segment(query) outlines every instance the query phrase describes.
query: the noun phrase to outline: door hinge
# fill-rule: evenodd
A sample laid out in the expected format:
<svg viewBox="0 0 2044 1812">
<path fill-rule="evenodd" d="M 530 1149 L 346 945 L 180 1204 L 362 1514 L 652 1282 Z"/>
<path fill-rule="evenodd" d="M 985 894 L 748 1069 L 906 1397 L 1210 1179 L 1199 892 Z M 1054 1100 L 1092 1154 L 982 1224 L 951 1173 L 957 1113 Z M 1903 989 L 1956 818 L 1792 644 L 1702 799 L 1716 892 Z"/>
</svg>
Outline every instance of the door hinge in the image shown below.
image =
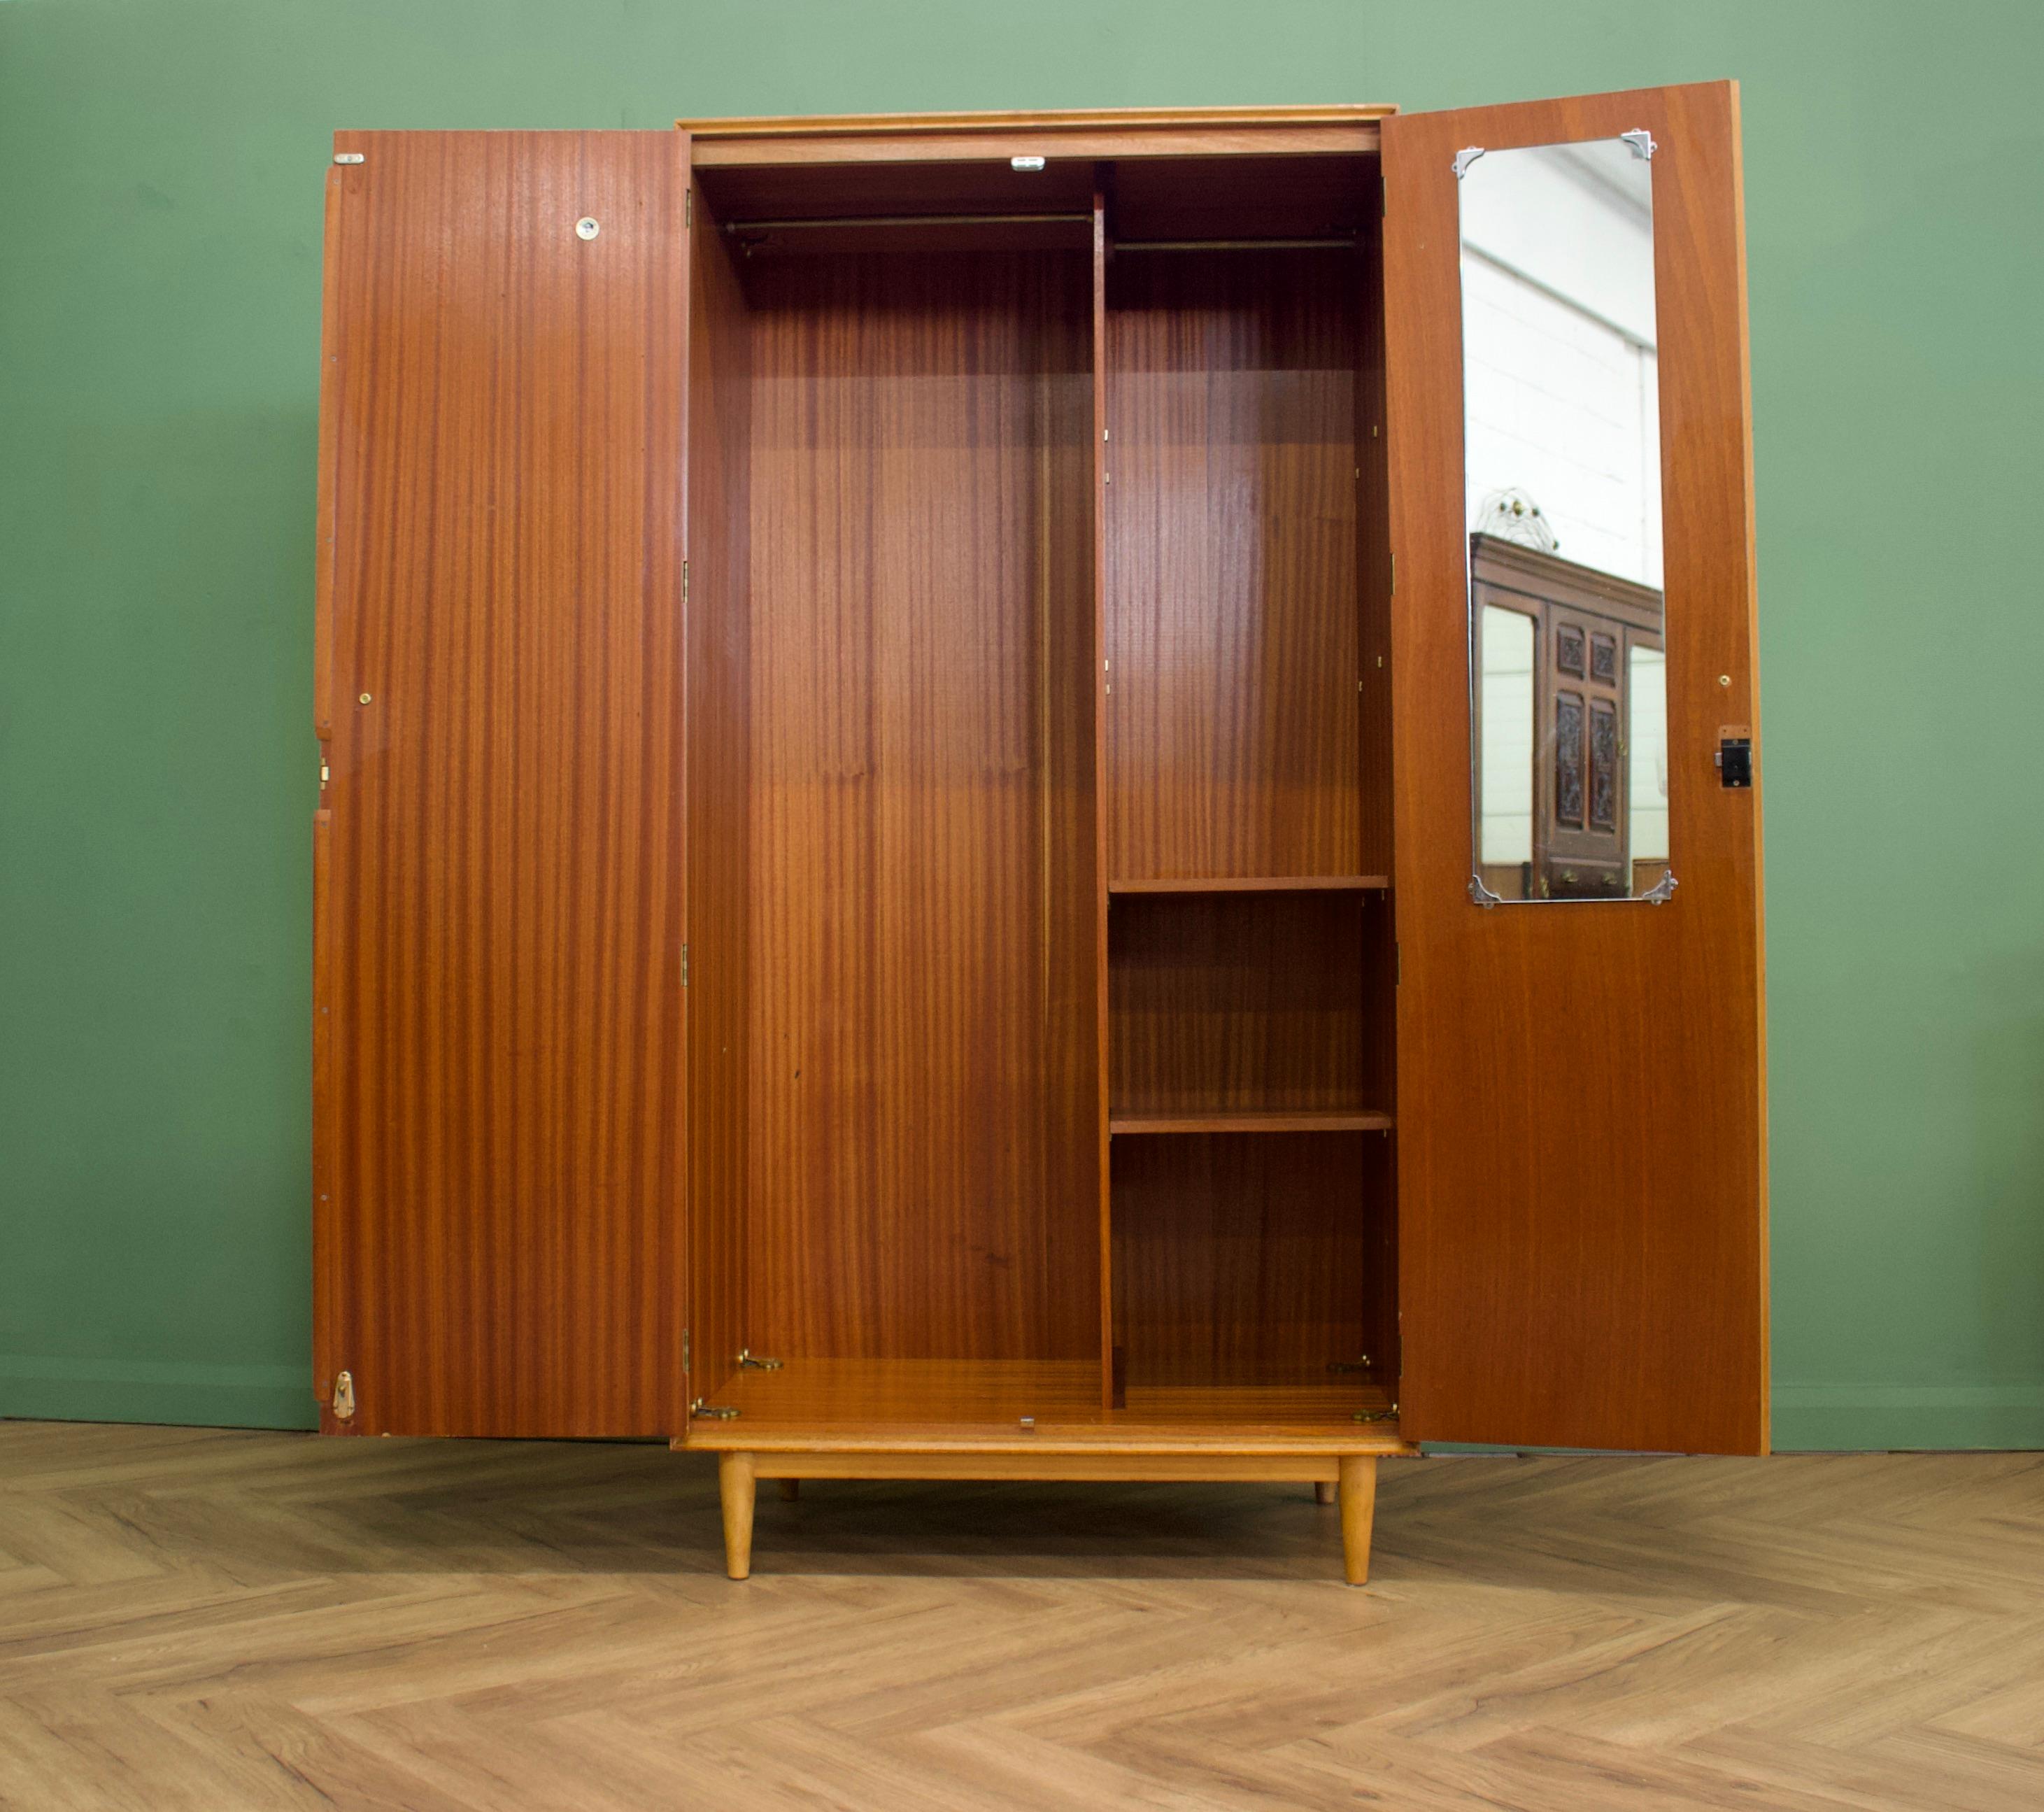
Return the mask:
<svg viewBox="0 0 2044 1812">
<path fill-rule="evenodd" d="M 333 1383 L 331 1399 L 332 1413 L 336 1421 L 345 1422 L 353 1419 L 356 1408 L 354 1383 L 350 1370 L 342 1369 L 336 1373 Z"/>
<path fill-rule="evenodd" d="M 681 947 L 680 965 L 681 985 L 686 988 L 690 984 L 690 952 L 688 944 L 685 942 Z"/>
<path fill-rule="evenodd" d="M 709 1406 L 705 1399 L 698 1398 L 691 1402 L 690 1414 L 693 1418 L 724 1420 L 736 1418 L 740 1413 L 736 1407 Z"/>
<path fill-rule="evenodd" d="M 684 199 L 684 227 L 693 226 L 693 193 L 692 189 L 685 189 Z"/>
<path fill-rule="evenodd" d="M 755 1356 L 748 1347 L 741 1350 L 736 1359 L 739 1368 L 766 1370 L 781 1369 L 783 1363 L 780 1359 Z"/>
<path fill-rule="evenodd" d="M 683 1329 L 681 1335 L 682 1367 L 685 1376 L 692 1370 L 691 1337 L 690 1329 Z"/>
<path fill-rule="evenodd" d="M 1396 556 L 1394 550 L 1389 554 L 1389 591 L 1395 595 L 1396 584 Z"/>
<path fill-rule="evenodd" d="M 682 564 L 682 599 L 685 605 L 689 601 L 689 583 L 690 580 L 689 562 L 685 560 Z"/>
<path fill-rule="evenodd" d="M 1402 983 L 1402 946 L 1394 941 L 1394 987 Z"/>
</svg>

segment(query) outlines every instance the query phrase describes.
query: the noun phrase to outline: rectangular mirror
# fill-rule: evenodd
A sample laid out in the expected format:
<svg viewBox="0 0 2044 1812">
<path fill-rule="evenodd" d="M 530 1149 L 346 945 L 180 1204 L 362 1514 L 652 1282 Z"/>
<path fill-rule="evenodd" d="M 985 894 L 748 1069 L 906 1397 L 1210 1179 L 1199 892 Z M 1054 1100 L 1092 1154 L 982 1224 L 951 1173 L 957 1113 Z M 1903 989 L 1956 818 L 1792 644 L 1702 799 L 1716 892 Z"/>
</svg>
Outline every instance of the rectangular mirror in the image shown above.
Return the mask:
<svg viewBox="0 0 2044 1812">
<path fill-rule="evenodd" d="M 1459 153 L 1465 474 L 1469 558 L 1473 848 L 1472 894 L 1480 903 L 1668 898 L 1674 885 L 1669 867 L 1660 448 L 1650 137 L 1643 131 L 1604 140 Z"/>
</svg>

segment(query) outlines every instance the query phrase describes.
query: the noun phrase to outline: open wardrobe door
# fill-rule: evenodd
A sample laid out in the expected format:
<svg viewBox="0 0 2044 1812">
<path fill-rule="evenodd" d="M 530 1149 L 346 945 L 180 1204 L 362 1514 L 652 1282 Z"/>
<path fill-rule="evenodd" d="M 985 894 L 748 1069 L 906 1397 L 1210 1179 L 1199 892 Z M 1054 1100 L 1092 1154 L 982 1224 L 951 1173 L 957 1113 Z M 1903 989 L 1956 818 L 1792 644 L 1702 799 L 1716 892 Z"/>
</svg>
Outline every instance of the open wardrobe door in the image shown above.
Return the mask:
<svg viewBox="0 0 2044 1812">
<path fill-rule="evenodd" d="M 685 335 L 684 142 L 674 133 L 342 133 L 328 175 L 316 693 L 324 784 L 315 835 L 315 1387 L 328 1432 L 568 1437 L 660 1435 L 682 1427 L 683 906 L 682 455 Z"/>
<path fill-rule="evenodd" d="M 1403 1432 L 1416 1441 L 1757 1452 L 1768 1443 L 1763 979 L 1748 367 L 1736 87 L 1725 83 L 1392 118 L 1382 127 L 1393 601 Z"/>
</svg>

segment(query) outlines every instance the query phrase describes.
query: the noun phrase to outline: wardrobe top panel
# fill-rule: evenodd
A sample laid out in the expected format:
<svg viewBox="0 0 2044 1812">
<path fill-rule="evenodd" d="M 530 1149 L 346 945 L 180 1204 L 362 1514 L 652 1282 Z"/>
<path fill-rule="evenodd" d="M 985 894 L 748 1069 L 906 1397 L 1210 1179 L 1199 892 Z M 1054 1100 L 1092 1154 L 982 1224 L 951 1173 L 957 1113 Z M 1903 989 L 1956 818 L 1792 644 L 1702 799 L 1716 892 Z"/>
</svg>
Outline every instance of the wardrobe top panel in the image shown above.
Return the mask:
<svg viewBox="0 0 2044 1812">
<path fill-rule="evenodd" d="M 1397 110 L 1389 105 L 890 114 L 677 120 L 678 129 L 692 135 L 691 160 L 698 167 L 824 163 L 889 163 L 1020 156 L 1114 158 L 1255 154 L 1349 155 L 1377 149 L 1379 121 Z"/>
</svg>

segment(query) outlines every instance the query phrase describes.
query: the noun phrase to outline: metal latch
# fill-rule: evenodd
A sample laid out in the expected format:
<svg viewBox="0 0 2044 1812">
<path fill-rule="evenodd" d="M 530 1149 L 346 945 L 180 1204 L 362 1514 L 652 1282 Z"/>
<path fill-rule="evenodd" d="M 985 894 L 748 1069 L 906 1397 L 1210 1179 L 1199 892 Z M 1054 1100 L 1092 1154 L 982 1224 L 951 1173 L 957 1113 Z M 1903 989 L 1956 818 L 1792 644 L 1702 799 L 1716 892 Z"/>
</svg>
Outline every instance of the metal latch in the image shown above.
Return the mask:
<svg viewBox="0 0 2044 1812">
<path fill-rule="evenodd" d="M 1399 1405 L 1395 1402 L 1385 1409 L 1355 1412 L 1352 1419 L 1359 1423 L 1374 1423 L 1397 1421 L 1399 1413 Z"/>
<path fill-rule="evenodd" d="M 778 1359 L 755 1356 L 748 1347 L 742 1350 L 737 1356 L 736 1362 L 740 1368 L 771 1371 L 782 1368 L 783 1362 Z"/>
<path fill-rule="evenodd" d="M 351 1372 L 344 1368 L 335 1375 L 331 1398 L 331 1410 L 336 1421 L 347 1422 L 353 1418 L 356 1407 L 354 1385 Z"/>
<path fill-rule="evenodd" d="M 736 1407 L 711 1406 L 703 1398 L 698 1398 L 692 1402 L 690 1410 L 690 1416 L 694 1418 L 724 1420 L 736 1418 L 740 1412 Z"/>
<path fill-rule="evenodd" d="M 1723 733 L 1715 760 L 1719 771 L 1721 787 L 1728 790 L 1751 788 L 1753 783 L 1752 746 L 1750 735 L 1727 733 Z"/>
</svg>

